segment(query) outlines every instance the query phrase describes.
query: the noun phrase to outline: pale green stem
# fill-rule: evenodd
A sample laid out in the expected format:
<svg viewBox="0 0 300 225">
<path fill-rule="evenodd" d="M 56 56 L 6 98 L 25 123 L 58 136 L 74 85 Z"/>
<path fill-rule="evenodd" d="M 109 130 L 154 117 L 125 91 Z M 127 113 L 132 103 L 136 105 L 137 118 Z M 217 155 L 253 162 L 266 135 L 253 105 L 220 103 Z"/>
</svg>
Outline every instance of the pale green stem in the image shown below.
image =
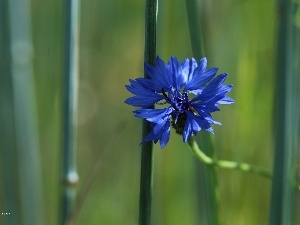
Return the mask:
<svg viewBox="0 0 300 225">
<path fill-rule="evenodd" d="M 14 129 L 13 137 L 9 140 L 14 142 L 10 144 L 13 149 L 5 149 L 5 151 L 13 151 L 15 147 L 17 156 L 13 162 L 18 172 L 18 183 L 14 183 L 19 187 L 20 209 L 20 214 L 11 211 L 13 217 L 19 217 L 22 225 L 40 225 L 45 221 L 44 214 L 44 210 L 41 163 L 40 158 L 40 149 L 36 102 L 35 81 L 33 65 L 33 59 L 34 51 L 33 40 L 31 35 L 32 31 L 31 26 L 32 22 L 31 17 L 31 1 L 27 0 L 20 1 L 16 0 L 9 0 L 8 3 L 9 25 L 10 39 L 8 44 L 10 44 L 10 53 L 6 57 L 10 57 L 11 67 L 10 71 L 4 71 L 0 70 L 1 76 L 11 76 L 13 112 L 14 115 L 9 115 L 10 119 L 15 119 L 7 125 L 14 125 L 14 128 L 9 127 L 11 133 Z M 1 72 L 8 72 L 12 74 L 4 74 Z M 11 174 L 10 170 L 5 172 Z M 4 125 L 1 122 L 1 127 Z"/>
<path fill-rule="evenodd" d="M 219 189 L 217 172 L 215 167 L 210 168 L 208 167 L 202 168 L 203 184 L 205 194 L 207 213 L 207 222 L 211 225 L 219 225 L 221 220 L 220 211 L 220 194 Z M 204 57 L 204 50 L 202 36 L 200 18 L 200 12 L 199 8 L 200 0 L 186 0 L 186 8 L 188 20 L 189 30 L 193 54 L 198 60 Z M 213 138 L 211 134 L 207 134 L 203 132 L 199 135 L 202 144 L 207 154 L 216 159 L 216 155 Z M 206 219 L 200 218 L 200 223 L 203 223 Z"/>
<path fill-rule="evenodd" d="M 194 139 L 195 138 L 191 137 L 188 143 L 192 151 L 199 160 L 207 165 L 211 165 L 220 168 L 236 170 L 239 170 L 245 172 L 252 172 L 268 178 L 272 178 L 272 174 L 264 169 L 256 166 L 245 163 L 241 163 L 232 161 L 218 160 L 211 158 L 204 153 L 199 147 L 197 143 Z"/>
</svg>

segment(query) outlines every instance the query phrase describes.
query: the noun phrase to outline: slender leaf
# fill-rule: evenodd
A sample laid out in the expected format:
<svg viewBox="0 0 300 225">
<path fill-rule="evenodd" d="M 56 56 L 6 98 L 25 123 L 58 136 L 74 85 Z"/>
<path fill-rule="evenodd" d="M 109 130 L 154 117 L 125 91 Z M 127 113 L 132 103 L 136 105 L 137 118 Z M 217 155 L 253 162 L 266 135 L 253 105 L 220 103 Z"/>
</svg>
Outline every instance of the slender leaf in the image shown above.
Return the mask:
<svg viewBox="0 0 300 225">
<path fill-rule="evenodd" d="M 16 166 L 17 155 L 15 141 L 16 141 L 15 136 L 14 110 L 13 103 L 13 90 L 12 83 L 11 64 L 10 39 L 9 18 L 8 1 L 0 1 L 0 50 L 0 123 L 1 124 L 0 131 L 0 156 L 3 176 L 5 204 L 4 203 L 5 208 L 2 209 L 2 212 L 10 213 L 14 216 L 6 216 L 2 218 L 7 224 L 16 225 L 20 224 L 20 216 L 18 205 L 19 205 L 18 194 L 18 189 L 15 184 L 17 182 L 18 172 Z"/>
<path fill-rule="evenodd" d="M 297 39 L 297 29 L 295 25 L 295 12 L 296 3 L 291 1 L 278 0 L 278 39 L 277 62 L 277 70 L 275 96 L 275 138 L 274 143 L 275 147 L 274 162 L 274 178 L 272 188 L 270 215 L 270 224 L 273 225 L 279 224 L 290 225 L 294 224 L 295 206 L 295 170 L 297 154 L 297 149 L 299 132 L 298 128 L 299 122 L 299 65 L 299 49 L 296 48 L 297 41 L 299 41 L 299 35 Z"/>
<path fill-rule="evenodd" d="M 33 47 L 31 35 L 31 9 L 29 1 L 22 1 L 10 0 L 8 7 L 10 31 L 10 41 L 6 40 L 9 45 L 11 54 L 6 55 L 11 58 L 11 71 L 7 71 L 6 76 L 12 75 L 11 85 L 12 89 L 13 115 L 10 116 L 10 120 L 15 120 L 8 122 L 7 127 L 10 132 L 9 145 L 7 151 L 12 150 L 8 156 L 8 160 L 12 160 L 13 148 L 16 147 L 17 158 L 14 158 L 13 165 L 17 165 L 18 173 L 18 180 L 20 203 L 20 219 L 19 224 L 29 224 L 33 225 L 44 224 L 45 217 L 44 216 L 42 192 L 42 182 L 39 147 L 39 133 L 37 129 L 37 122 L 36 99 L 32 60 L 33 56 Z M 15 135 L 14 144 L 10 142 L 13 141 L 12 134 L 12 126 L 14 126 Z"/>
</svg>

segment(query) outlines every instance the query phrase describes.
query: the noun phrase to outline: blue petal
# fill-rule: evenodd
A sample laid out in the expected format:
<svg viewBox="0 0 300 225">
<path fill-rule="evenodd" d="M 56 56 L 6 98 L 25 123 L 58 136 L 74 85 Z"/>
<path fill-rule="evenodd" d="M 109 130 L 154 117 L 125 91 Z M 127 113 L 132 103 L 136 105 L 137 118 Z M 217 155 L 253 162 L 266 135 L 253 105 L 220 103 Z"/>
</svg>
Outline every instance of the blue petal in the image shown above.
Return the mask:
<svg viewBox="0 0 300 225">
<path fill-rule="evenodd" d="M 169 69 L 170 73 L 172 76 L 172 88 L 173 86 L 176 90 L 180 90 L 184 83 L 184 78 L 182 74 L 182 69 L 180 63 L 176 57 L 174 56 L 172 56 L 168 63 L 167 68 Z"/>
<path fill-rule="evenodd" d="M 142 95 L 146 93 L 147 94 L 155 94 L 157 95 L 154 91 L 149 89 L 137 81 L 135 80 L 131 80 L 130 78 L 129 82 L 130 80 L 130 85 L 125 85 L 126 89 L 133 94 L 138 95 Z"/>
<path fill-rule="evenodd" d="M 220 111 L 220 109 L 219 109 L 217 104 L 216 103 L 208 104 L 204 102 L 201 102 L 197 103 L 193 103 L 192 106 L 198 113 L 200 115 L 204 117 L 208 116 L 206 115 L 208 114 L 204 114 L 207 113 L 213 112 L 217 111 Z M 202 113 L 203 111 L 204 113 Z"/>
<path fill-rule="evenodd" d="M 210 128 L 206 128 L 205 130 L 213 134 L 214 134 L 213 129 L 212 127 L 208 127 Z"/>
<path fill-rule="evenodd" d="M 149 64 L 145 63 L 144 66 L 145 73 L 149 76 L 154 83 L 162 89 L 162 88 L 167 89 L 171 88 L 172 84 L 172 77 L 169 73 L 164 62 L 157 56 L 156 61 L 156 65 L 155 67 Z"/>
<path fill-rule="evenodd" d="M 125 101 L 125 103 L 131 105 L 139 107 L 148 107 L 165 98 L 163 97 L 165 96 L 156 93 L 152 90 L 150 90 L 145 87 L 137 81 L 135 80 L 130 80 L 131 85 L 126 85 L 126 89 L 133 94 L 135 94 L 135 96 L 128 98 Z"/>
<path fill-rule="evenodd" d="M 150 122 L 156 123 L 160 123 L 162 121 L 160 120 L 165 120 L 170 118 L 172 110 L 173 110 L 172 107 L 167 107 L 169 108 L 161 109 L 143 109 L 135 110 L 133 111 L 136 117 L 141 118 L 143 118 Z"/>
<path fill-rule="evenodd" d="M 223 99 L 224 99 L 225 95 L 231 90 L 233 86 L 231 85 L 222 85 L 222 86 L 216 89 L 215 92 L 209 93 L 211 94 L 206 93 L 202 95 L 202 93 L 201 93 L 203 101 L 214 103 L 215 101 L 215 103 L 219 102 Z M 218 103 L 220 104 L 222 103 Z"/>
<path fill-rule="evenodd" d="M 157 102 L 163 98 L 158 98 L 146 96 L 134 96 L 132 97 L 127 98 L 124 102 L 127 104 L 138 107 L 147 108 L 154 105 Z"/>
<path fill-rule="evenodd" d="M 197 63 L 195 59 L 193 58 L 189 59 L 185 59 L 181 65 L 182 69 L 182 74 L 184 83 L 188 83 L 192 78 L 193 73 L 195 68 L 197 67 Z"/>
<path fill-rule="evenodd" d="M 203 73 L 207 66 L 207 60 L 205 57 L 201 59 L 198 64 L 194 58 L 190 59 L 186 59 L 182 65 L 183 70 L 185 70 L 184 76 L 186 77 L 186 71 L 188 71 L 188 75 L 186 80 L 185 78 L 185 83 L 189 83 L 193 78 L 196 75 Z"/>
<path fill-rule="evenodd" d="M 203 72 L 199 67 L 194 70 L 194 74 L 192 79 L 187 83 L 184 91 L 188 91 L 197 90 L 203 88 L 205 84 L 211 80 L 215 75 L 218 69 L 219 68 L 211 68 Z"/>
<path fill-rule="evenodd" d="M 151 80 L 152 79 L 142 78 L 137 78 L 136 81 L 140 84 L 146 88 L 157 92 L 158 93 L 160 93 L 162 88 L 161 89 L 161 85 L 159 85 Z"/>
<path fill-rule="evenodd" d="M 233 99 L 227 96 L 225 96 L 225 97 L 218 101 L 217 104 L 231 104 L 235 102 Z"/>
<path fill-rule="evenodd" d="M 162 136 L 160 140 L 160 144 L 161 148 L 164 148 L 167 144 L 169 142 L 170 134 L 170 123 L 166 123 L 163 129 Z"/>
<path fill-rule="evenodd" d="M 218 107 L 214 105 L 212 106 L 207 107 L 199 104 L 194 104 L 192 107 L 196 110 L 199 115 L 205 119 L 208 123 L 212 124 L 223 125 L 219 122 L 214 120 L 211 115 L 210 112 L 218 111 L 219 109 Z"/>
<path fill-rule="evenodd" d="M 205 57 L 201 59 L 198 64 L 198 69 L 199 67 L 200 72 L 202 72 L 206 69 L 207 65 L 207 61 L 206 57 Z"/>
<path fill-rule="evenodd" d="M 183 141 L 186 142 L 191 138 L 189 137 L 193 134 L 196 135 L 197 133 L 198 132 L 203 129 L 206 130 L 212 130 L 210 127 L 210 122 L 205 119 L 195 115 L 187 110 L 186 112 L 187 116 L 187 118 L 183 133 Z"/>
<path fill-rule="evenodd" d="M 211 121 L 208 120 L 208 119 L 200 117 L 201 116 L 197 116 L 193 114 L 192 113 L 192 118 L 196 121 L 203 131 L 204 130 L 208 131 L 212 133 L 213 133 L 213 129 L 211 127 Z M 214 122 L 216 122 L 215 120 Z"/>
<path fill-rule="evenodd" d="M 203 91 L 203 92 L 200 94 L 205 95 L 215 92 L 223 83 L 226 79 L 227 75 L 227 73 L 224 73 L 219 75 L 211 81 Z"/>
<path fill-rule="evenodd" d="M 152 123 L 152 130 L 145 138 L 142 142 L 143 143 L 149 141 L 154 141 L 154 143 L 157 143 L 158 140 L 160 140 L 160 144 L 161 148 L 164 148 L 168 142 L 169 141 L 170 133 L 170 124 L 169 120 L 161 120 L 160 123 Z"/>
<path fill-rule="evenodd" d="M 231 90 L 233 86 L 231 85 L 222 85 L 222 84 L 225 80 L 227 76 L 227 74 L 226 73 L 218 76 L 211 81 L 198 96 L 191 100 L 191 102 L 195 102 L 200 101 L 205 102 L 208 104 L 214 104 L 224 98 L 227 93 Z"/>
<path fill-rule="evenodd" d="M 187 111 L 186 114 L 187 112 L 187 118 L 184 129 L 183 134 L 183 141 L 186 142 L 191 138 L 189 137 L 193 134 L 192 133 L 196 134 L 197 132 L 201 130 L 201 128 L 196 121 L 192 119 L 192 113 L 191 113 Z"/>
</svg>

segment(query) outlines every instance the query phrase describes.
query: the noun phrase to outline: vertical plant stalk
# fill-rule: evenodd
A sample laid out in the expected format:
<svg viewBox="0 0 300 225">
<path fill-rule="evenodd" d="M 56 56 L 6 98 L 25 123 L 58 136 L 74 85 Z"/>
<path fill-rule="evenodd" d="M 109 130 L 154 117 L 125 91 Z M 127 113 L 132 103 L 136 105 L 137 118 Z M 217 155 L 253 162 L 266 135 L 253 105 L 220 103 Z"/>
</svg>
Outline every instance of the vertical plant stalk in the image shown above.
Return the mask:
<svg viewBox="0 0 300 225">
<path fill-rule="evenodd" d="M 18 190 L 16 185 L 17 181 L 17 170 L 15 165 L 17 156 L 15 142 L 16 142 L 15 135 L 14 110 L 13 103 L 13 90 L 12 83 L 11 60 L 9 18 L 9 7 L 8 0 L 0 1 L 0 72 L 1 70 L 0 79 L 0 122 L 1 126 L 0 129 L 0 162 L 2 170 L 3 183 L 4 199 L 4 207 L 6 208 L 0 209 L 4 212 L 12 212 L 17 213 L 13 216 L 7 216 L 2 219 L 6 221 L 6 224 L 17 225 L 21 223 L 20 217 L 20 213 L 18 207 L 19 203 L 18 196 Z"/>
<path fill-rule="evenodd" d="M 79 63 L 79 8 L 80 0 L 65 0 L 65 6 L 64 53 L 64 62 L 63 97 L 63 114 L 62 121 L 63 125 L 62 152 L 62 182 L 63 187 L 60 212 L 61 212 L 61 224 L 65 224 L 72 210 L 76 194 L 75 186 L 78 180 L 78 176 L 76 166 L 76 133 L 77 129 L 76 125 L 77 113 L 77 95 L 78 85 Z"/>
<path fill-rule="evenodd" d="M 297 91 L 299 90 L 299 65 L 299 48 L 296 47 L 299 40 L 299 35 L 297 38 L 297 29 L 294 23 L 296 18 L 296 2 L 282 0 L 278 0 L 278 38 L 277 61 L 275 95 L 275 133 L 274 144 L 275 148 L 274 161 L 274 178 L 272 188 L 270 215 L 270 225 L 282 224 L 289 225 L 295 224 L 294 220 L 295 216 L 295 171 L 297 155 L 297 142 L 299 135 L 298 125 L 299 123 L 299 95 Z"/>
<path fill-rule="evenodd" d="M 139 214 L 139 225 L 150 225 L 151 209 L 152 197 L 153 175 L 153 142 L 147 142 L 142 144 L 141 151 L 141 164 L 140 187 Z M 150 64 L 155 65 L 156 51 L 156 28 L 157 22 L 158 4 L 158 0 L 146 0 L 145 13 L 145 41 L 144 58 L 144 62 Z M 147 134 L 151 131 L 150 123 L 143 119 L 142 137 L 145 138 Z M 144 74 L 144 77 L 147 78 L 147 74 Z"/>
<path fill-rule="evenodd" d="M 200 182 L 204 185 L 204 191 L 206 203 L 207 213 L 207 223 L 211 225 L 220 225 L 219 200 L 219 190 L 217 174 L 216 167 L 212 165 L 201 165 L 198 167 L 202 170 L 199 175 L 204 178 L 204 182 Z M 204 57 L 204 52 L 202 36 L 200 20 L 199 4 L 199 0 L 186 0 L 186 5 L 190 36 L 192 49 L 193 54 L 198 60 Z M 214 141 L 212 135 L 208 133 L 204 132 L 199 132 L 200 140 L 200 145 L 204 152 L 210 157 L 216 160 L 216 154 L 214 146 Z M 202 203 L 198 203 L 199 209 L 203 209 Z M 203 220 L 201 217 L 200 219 L 202 222 Z"/>
<path fill-rule="evenodd" d="M 200 20 L 199 4 L 198 0 L 186 0 L 186 6 L 188 21 L 191 45 L 193 54 L 195 58 L 199 60 L 200 59 L 204 57 L 204 52 L 202 34 Z"/>
<path fill-rule="evenodd" d="M 22 1 L 10 0 L 8 4 L 9 8 L 10 49 L 11 53 L 11 67 L 13 99 L 13 113 L 15 136 L 15 143 L 17 158 L 14 164 L 18 166 L 18 174 L 19 194 L 21 202 L 20 207 L 22 225 L 34 225 L 43 224 L 44 220 L 44 213 L 43 209 L 44 203 L 42 197 L 42 182 L 39 148 L 39 139 L 37 122 L 37 118 L 35 86 L 32 61 L 33 57 L 33 47 L 31 35 L 31 12 L 30 1 L 26 0 Z"/>
</svg>

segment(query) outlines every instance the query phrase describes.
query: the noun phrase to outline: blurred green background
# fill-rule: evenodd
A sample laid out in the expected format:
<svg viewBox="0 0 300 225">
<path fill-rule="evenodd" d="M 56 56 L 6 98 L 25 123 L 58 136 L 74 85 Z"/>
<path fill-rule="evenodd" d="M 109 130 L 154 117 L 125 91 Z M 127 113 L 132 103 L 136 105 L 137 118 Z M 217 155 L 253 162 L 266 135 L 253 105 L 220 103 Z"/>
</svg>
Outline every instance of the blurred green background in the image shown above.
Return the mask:
<svg viewBox="0 0 300 225">
<path fill-rule="evenodd" d="M 144 19 L 144 1 L 130 0 L 90 0 L 81 2 L 80 69 L 77 156 L 78 171 L 80 179 L 77 190 L 82 190 L 98 157 L 102 154 L 99 171 L 80 211 L 75 220 L 75 224 L 121 224 L 128 225 L 137 224 L 138 212 L 140 163 L 141 120 L 135 118 L 131 112 L 134 108 L 123 103 L 129 95 L 124 86 L 129 79 L 143 76 Z M 219 67 L 219 73 L 229 72 L 227 83 L 235 85 L 229 96 L 237 102 L 229 106 L 221 106 L 221 111 L 214 114 L 216 120 L 221 121 L 223 125 L 214 127 L 218 158 L 246 162 L 272 169 L 272 119 L 273 115 L 277 16 L 275 1 L 245 0 L 210 1 L 205 0 L 202 9 L 202 29 L 204 36 L 204 46 L 209 67 Z M 32 0 L 32 22 L 34 50 L 34 73 L 36 85 L 41 161 L 41 167 L 45 215 L 45 224 L 56 224 L 58 220 L 59 193 L 61 160 L 61 112 L 63 37 L 63 15 L 62 2 L 58 0 L 46 1 Z M 196 161 L 180 137 L 172 131 L 170 142 L 164 150 L 155 144 L 155 168 L 153 202 L 153 224 L 166 225 L 196 224 L 201 213 L 197 207 L 199 199 L 197 182 Z M 221 215 L 224 225 L 236 224 L 241 225 L 267 224 L 268 219 L 271 182 L 257 175 L 232 171 L 219 170 L 219 179 L 221 194 Z M 157 49 L 158 55 L 166 61 L 174 54 L 181 60 L 192 56 L 184 1 L 174 0 L 159 2 Z M 0 179 L 0 210 L 5 209 L 3 179 Z"/>
</svg>

